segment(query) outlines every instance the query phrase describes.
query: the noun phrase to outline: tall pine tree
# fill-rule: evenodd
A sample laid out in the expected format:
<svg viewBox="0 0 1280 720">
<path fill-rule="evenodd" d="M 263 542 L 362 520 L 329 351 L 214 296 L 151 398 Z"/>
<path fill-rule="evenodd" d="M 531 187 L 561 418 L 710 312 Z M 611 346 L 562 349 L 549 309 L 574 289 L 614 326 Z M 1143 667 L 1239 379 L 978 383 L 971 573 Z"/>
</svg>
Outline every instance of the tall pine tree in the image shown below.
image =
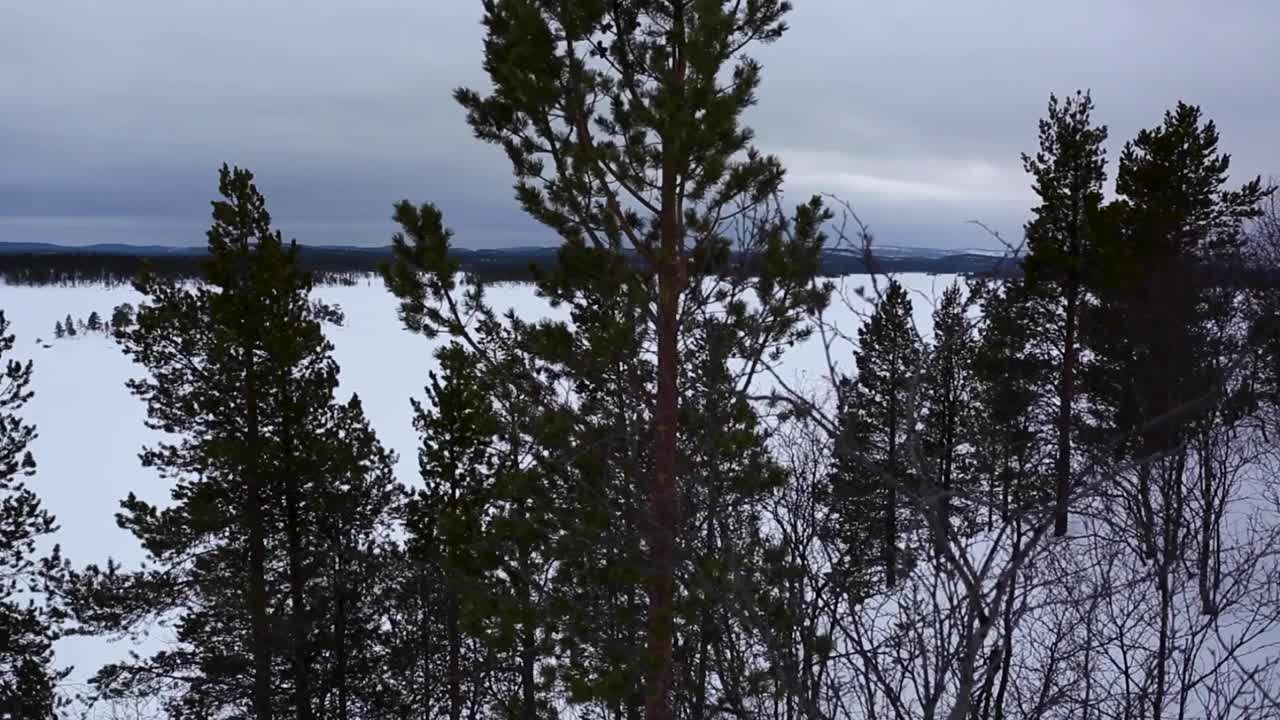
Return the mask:
<svg viewBox="0 0 1280 720">
<path fill-rule="evenodd" d="M 1200 108 L 1180 102 L 1157 127 L 1143 130 L 1124 147 L 1116 178 L 1117 201 L 1107 209 L 1111 228 L 1103 248 L 1105 261 L 1095 283 L 1100 301 L 1089 338 L 1094 360 L 1088 368 L 1098 426 L 1098 451 L 1137 461 L 1132 511 L 1139 549 L 1144 557 L 1172 559 L 1182 551 L 1179 539 L 1185 524 L 1184 477 L 1189 440 L 1204 430 L 1229 419 L 1236 378 L 1231 377 L 1232 359 L 1242 352 L 1240 288 L 1224 280 L 1218 269 L 1233 266 L 1244 245 L 1243 223 L 1259 214 L 1259 203 L 1269 192 L 1258 177 L 1233 190 L 1227 187 L 1230 156 L 1219 151 L 1215 123 L 1203 120 Z"/>
<path fill-rule="evenodd" d="M 1034 314 L 1036 324 L 1041 330 L 1039 346 L 1055 371 L 1052 380 L 1058 408 L 1055 424 L 1056 452 L 1054 463 L 1054 534 L 1060 536 L 1067 532 L 1068 508 L 1072 477 L 1073 441 L 1077 419 L 1081 339 L 1080 322 L 1088 299 L 1087 274 L 1097 240 L 1095 229 L 1105 180 L 1105 155 L 1106 127 L 1094 125 L 1092 118 L 1093 104 L 1090 94 L 1079 92 L 1061 102 L 1051 94 L 1046 117 L 1039 124 L 1039 150 L 1035 156 L 1023 155 L 1024 168 L 1035 178 L 1032 186 L 1040 201 L 1025 228 L 1028 251 L 1024 264 L 1029 303 L 1027 309 Z"/>
<path fill-rule="evenodd" d="M 648 626 L 647 716 L 652 720 L 672 718 L 673 614 L 676 597 L 681 392 L 679 388 L 682 304 L 699 283 L 690 283 L 690 262 L 722 253 L 727 225 L 760 206 L 780 188 L 783 174 L 777 159 L 762 156 L 751 147 L 752 133 L 738 123 L 743 111 L 754 102 L 761 67 L 741 53 L 751 44 L 776 40 L 786 28 L 781 20 L 790 7 L 785 1 L 671 3 L 666 0 L 589 1 L 558 5 L 530 0 L 485 0 L 485 67 L 494 89 L 487 97 L 466 89 L 456 93 L 478 138 L 503 146 L 513 164 L 518 199 L 530 214 L 559 233 L 569 248 L 591 247 L 617 255 L 629 245 L 657 278 L 642 298 L 651 311 L 656 358 L 653 472 L 647 522 L 650 564 Z"/>
<path fill-rule="evenodd" d="M 1225 369 L 1215 363 L 1235 353 L 1231 334 L 1218 332 L 1224 313 L 1235 313 L 1234 289 L 1222 286 L 1213 266 L 1237 261 L 1244 243 L 1243 222 L 1260 214 L 1259 203 L 1269 192 L 1258 177 L 1233 190 L 1226 187 L 1231 156 L 1218 152 L 1218 134 L 1213 121 L 1203 121 L 1199 107 L 1179 103 L 1158 127 L 1143 130 L 1123 148 L 1116 184 L 1118 201 L 1106 210 L 1112 219 L 1096 284 L 1101 300 L 1090 339 L 1096 360 L 1090 368 L 1101 427 L 1135 442 L 1144 456 L 1177 445 L 1187 417 L 1152 423 L 1178 408 L 1189 408 L 1193 401 L 1218 387 Z"/>
<path fill-rule="evenodd" d="M 395 238 L 398 262 L 387 271 L 388 284 L 402 299 L 401 316 L 411 329 L 456 336 L 466 355 L 432 392 L 435 397 L 471 398 L 477 410 L 433 426 L 442 457 L 491 435 L 486 455 L 518 438 L 539 464 L 536 472 L 498 472 L 492 462 L 462 477 L 473 503 L 502 501 L 501 487 L 524 488 L 485 515 L 503 522 L 465 524 L 462 531 L 431 530 L 442 553 L 531 542 L 537 566 L 552 568 L 551 585 L 538 587 L 555 628 L 555 643 L 522 642 L 521 670 L 530 667 L 524 647 L 547 659 L 534 661 L 581 711 L 591 717 L 636 719 L 643 715 L 649 663 L 645 647 L 651 557 L 646 548 L 647 499 L 654 463 L 653 444 L 647 440 L 654 416 L 651 305 L 652 277 L 609 250 L 566 247 L 559 265 L 540 279 L 539 291 L 570 308 L 571 323 L 547 320 L 531 325 L 493 314 L 475 277 L 459 280 L 438 209 L 401 203 L 396 217 L 406 231 Z M 685 486 L 681 498 L 685 513 L 677 538 L 686 551 L 679 567 L 674 616 L 680 655 L 672 677 L 680 712 L 707 713 L 727 700 L 716 696 L 721 687 L 737 708 L 747 708 L 757 668 L 719 663 L 719 658 L 742 657 L 748 642 L 759 641 L 735 617 L 750 613 L 755 590 L 736 594 L 727 608 L 721 590 L 729 582 L 722 549 L 742 551 L 742 559 L 731 564 L 734 587 L 752 587 L 758 524 L 749 509 L 782 475 L 763 459 L 763 433 L 742 389 L 787 345 L 803 335 L 797 319 L 824 295 L 808 287 L 816 264 L 816 212 L 790 241 L 787 225 L 764 226 L 749 261 L 757 271 L 741 281 L 702 277 L 699 288 L 720 287 L 688 305 L 683 326 L 687 339 L 681 382 L 688 389 L 680 445 L 688 477 L 699 479 Z M 498 590 L 482 614 L 492 626 L 511 622 L 503 605 L 523 595 L 492 568 L 480 572 L 498 580 L 468 586 Z M 423 472 L 429 486 L 455 474 L 443 459 Z M 703 258 L 704 268 L 740 272 L 723 258 Z M 489 660 L 501 664 L 504 650 L 478 638 Z M 762 289 L 764 301 L 752 308 L 745 298 Z M 524 428 L 516 435 L 493 430 L 495 417 L 499 428 Z M 534 706 L 520 698 L 513 707 Z"/>
</svg>

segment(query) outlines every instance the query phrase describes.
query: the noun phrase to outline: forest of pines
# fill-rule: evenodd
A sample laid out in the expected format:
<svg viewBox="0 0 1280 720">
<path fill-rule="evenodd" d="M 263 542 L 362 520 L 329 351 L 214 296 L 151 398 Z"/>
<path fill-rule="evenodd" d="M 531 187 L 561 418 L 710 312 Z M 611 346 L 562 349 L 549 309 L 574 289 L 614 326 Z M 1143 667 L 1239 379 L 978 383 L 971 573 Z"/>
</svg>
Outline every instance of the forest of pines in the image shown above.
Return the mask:
<svg viewBox="0 0 1280 720">
<path fill-rule="evenodd" d="M 1128 142 L 1111 165 L 1090 93 L 1050 96 L 1034 150 L 1021 158 L 1037 200 L 1008 275 L 959 278 L 934 299 L 917 295 L 895 277 L 870 276 L 861 291 L 872 309 L 856 329 L 829 321 L 844 286 L 818 274 L 819 255 L 831 247 L 874 256 L 874 240 L 843 202 L 818 196 L 788 207 L 781 161 L 757 150 L 744 118 L 759 92 L 763 68 L 745 53 L 784 37 L 788 2 L 485 0 L 483 67 L 492 87 L 454 92 L 476 137 L 506 150 L 520 207 L 563 239 L 556 265 L 535 270 L 537 291 L 564 315 L 531 322 L 493 308 L 482 279 L 460 271 L 444 215 L 432 202 L 394 204 L 394 259 L 380 271 L 405 330 L 433 339 L 434 369 L 403 394 L 413 403 L 420 478 L 395 477 L 396 456 L 379 442 L 357 395 L 342 396 L 327 328 L 345 322 L 341 308 L 323 303 L 246 168 L 220 168 L 202 284 L 144 271 L 133 282 L 142 302 L 56 323 L 55 338 L 108 332 L 137 371 L 128 386 L 161 440 L 140 449 L 140 469 L 165 479 L 169 494 L 129 493 L 114 516 L 146 555 L 142 565 L 61 555 L 56 520 L 40 506 L 36 429 L 23 418 L 33 372 L 0 313 L 0 718 L 50 718 L 150 704 L 126 717 L 483 720 L 770 720 L 1280 717 L 1280 606 L 1275 578 L 1280 571 L 1280 291 L 1270 271 L 1280 259 L 1280 217 L 1272 188 L 1258 179 L 1231 186 L 1215 123 L 1182 101 Z M 53 647 L 63 636 L 131 637 L 163 624 L 170 642 L 97 669 L 73 699 Z M 816 342 L 831 371 L 818 385 L 799 385 L 779 371 L 788 349 Z M 918 307 L 933 316 L 929 333 L 916 327 Z"/>
</svg>

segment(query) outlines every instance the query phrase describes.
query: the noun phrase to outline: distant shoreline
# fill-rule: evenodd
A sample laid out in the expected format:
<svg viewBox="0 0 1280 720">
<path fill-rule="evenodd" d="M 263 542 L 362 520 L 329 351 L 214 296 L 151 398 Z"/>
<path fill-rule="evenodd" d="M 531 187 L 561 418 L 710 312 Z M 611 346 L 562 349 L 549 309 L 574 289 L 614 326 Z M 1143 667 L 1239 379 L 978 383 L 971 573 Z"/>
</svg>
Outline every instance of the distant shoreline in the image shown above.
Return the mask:
<svg viewBox="0 0 1280 720">
<path fill-rule="evenodd" d="M 108 244 L 77 247 L 35 243 L 0 243 L 0 277 L 10 284 L 49 284 L 67 282 L 119 281 L 134 276 L 145 264 L 160 274 L 178 277 L 200 277 L 202 260 L 206 253 L 204 248 Z M 862 253 L 838 250 L 824 250 L 819 271 L 824 276 L 888 273 L 983 274 L 1017 274 L 1020 265 L 1017 259 L 974 251 L 949 251 L 940 249 L 887 247 L 874 252 L 870 268 Z M 558 247 L 522 247 L 497 249 L 450 249 L 463 271 L 493 281 L 532 281 L 534 267 L 549 267 L 556 262 Z M 374 272 L 392 256 L 390 247 L 300 246 L 301 266 L 317 274 L 322 282 L 340 281 L 341 276 Z"/>
</svg>

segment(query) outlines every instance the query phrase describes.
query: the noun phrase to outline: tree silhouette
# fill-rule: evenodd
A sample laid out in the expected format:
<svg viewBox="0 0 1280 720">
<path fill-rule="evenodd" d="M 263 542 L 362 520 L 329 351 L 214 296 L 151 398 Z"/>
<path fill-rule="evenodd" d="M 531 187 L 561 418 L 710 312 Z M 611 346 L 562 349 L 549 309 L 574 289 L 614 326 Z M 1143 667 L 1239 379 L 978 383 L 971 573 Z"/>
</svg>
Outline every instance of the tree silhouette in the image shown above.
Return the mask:
<svg viewBox="0 0 1280 720">
<path fill-rule="evenodd" d="M 869 320 L 859 330 L 856 354 L 857 376 L 843 381 L 852 385 L 840 417 L 843 441 L 837 455 L 836 470 L 831 480 L 837 506 L 838 534 L 849 557 L 845 571 L 861 593 L 873 592 L 881 587 L 895 587 L 902 563 L 899 545 L 903 528 L 898 515 L 910 492 L 916 491 L 917 473 L 909 455 L 908 438 L 915 435 L 916 407 L 922 345 L 912 323 L 912 304 L 905 288 L 897 281 L 892 279 Z"/>
<path fill-rule="evenodd" d="M 31 603 L 29 593 L 45 592 L 60 579 L 62 564 L 56 544 L 48 556 L 42 556 L 37 544 L 43 544 L 57 529 L 53 515 L 43 509 L 39 498 L 24 482 L 35 474 L 36 464 L 28 447 L 36 439 L 36 428 L 23 420 L 19 412 L 32 396 L 29 388 L 34 368 L 30 360 L 24 363 L 10 356 L 16 342 L 4 313 L 0 310 L 0 648 L 0 716 L 8 718 L 54 718 L 57 706 L 56 685 L 70 671 L 55 669 L 51 642 L 59 636 L 61 617 L 51 605 Z"/>
</svg>

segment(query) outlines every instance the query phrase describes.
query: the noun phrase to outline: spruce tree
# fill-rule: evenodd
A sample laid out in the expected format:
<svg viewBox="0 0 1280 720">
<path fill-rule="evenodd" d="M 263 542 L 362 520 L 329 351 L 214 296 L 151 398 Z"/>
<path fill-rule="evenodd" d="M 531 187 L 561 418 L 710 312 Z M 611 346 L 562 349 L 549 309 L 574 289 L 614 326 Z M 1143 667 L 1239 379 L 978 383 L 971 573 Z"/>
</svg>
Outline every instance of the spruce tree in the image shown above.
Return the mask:
<svg viewBox="0 0 1280 720">
<path fill-rule="evenodd" d="M 933 338 L 926 352 L 921 397 L 922 451 L 928 464 L 926 480 L 941 493 L 941 500 L 936 505 L 939 527 L 950 527 L 952 498 L 957 496 L 963 505 L 980 488 L 975 487 L 971 451 L 961 447 L 971 442 L 976 411 L 974 365 L 976 346 L 972 322 L 968 315 L 970 300 L 957 280 L 946 289 L 933 313 Z M 968 525 L 973 513 L 966 507 L 961 529 Z"/>
<path fill-rule="evenodd" d="M 475 616 L 469 604 L 481 596 L 484 577 L 477 560 L 484 552 L 483 523 L 493 478 L 492 447 L 499 428 L 487 390 L 498 379 L 483 377 L 475 356 L 456 343 L 437 350 L 441 373 L 429 372 L 428 406 L 414 399 L 415 427 L 422 438 L 417 460 L 424 487 L 410 495 L 403 509 L 406 538 L 397 560 L 398 568 L 389 613 L 388 654 L 394 704 L 403 714 L 418 713 L 429 719 L 454 720 L 483 713 L 494 697 L 490 694 L 493 655 L 477 626 L 464 621 Z"/>
<path fill-rule="evenodd" d="M 98 332 L 103 329 L 101 317 L 96 311 L 91 311 L 86 322 L 86 329 L 91 332 Z"/>
<path fill-rule="evenodd" d="M 1064 535 L 1067 529 L 1074 432 L 1077 421 L 1080 350 L 1080 320 L 1089 297 L 1086 291 L 1088 267 L 1094 254 L 1097 233 L 1094 227 L 1102 200 L 1102 188 L 1105 181 L 1105 155 L 1106 127 L 1092 124 L 1093 101 L 1089 94 L 1079 92 L 1062 102 L 1051 94 L 1046 117 L 1039 125 L 1039 151 L 1034 157 L 1023 154 L 1024 169 L 1034 177 L 1033 188 L 1040 200 L 1025 228 L 1028 251 L 1024 264 L 1030 311 L 1044 333 L 1038 335 L 1041 352 L 1055 363 L 1054 387 L 1058 409 L 1055 425 L 1056 443 L 1054 473 L 1055 535 Z"/>
<path fill-rule="evenodd" d="M 852 379 L 845 379 L 840 419 L 842 429 L 832 481 L 839 537 L 847 558 L 844 571 L 854 592 L 868 595 L 883 586 L 894 588 L 904 562 L 899 546 L 904 528 L 899 519 L 899 509 L 916 489 L 919 473 L 910 456 L 909 441 L 914 437 L 922 354 L 921 342 L 912 323 L 912 304 L 904 286 L 892 279 L 868 321 L 859 328 L 855 358 L 858 374 Z"/>
<path fill-rule="evenodd" d="M 59 636 L 61 617 L 54 607 L 35 598 L 60 580 L 62 563 L 56 546 L 43 558 L 37 546 L 57 530 L 54 517 L 42 507 L 39 497 L 24 482 L 35 474 L 36 465 L 29 448 L 36 437 L 36 428 L 25 422 L 19 413 L 32 396 L 30 386 L 33 370 L 32 361 L 22 362 L 12 357 L 15 340 L 4 314 L 0 310 L 0 717 L 43 719 L 57 717 L 57 684 L 69 671 L 54 668 L 52 642 Z"/>
<path fill-rule="evenodd" d="M 64 329 L 67 336 L 73 336 L 77 335 L 76 326 L 70 314 L 68 314 L 63 322 Z"/>
<path fill-rule="evenodd" d="M 557 232 L 564 241 L 559 270 L 541 286 L 553 300 L 582 308 L 599 278 L 596 268 L 615 268 L 635 252 L 643 268 L 619 287 L 632 304 L 642 307 L 647 328 L 643 336 L 654 348 L 651 482 L 646 482 L 648 575 L 646 711 L 651 720 L 671 718 L 673 630 L 676 596 L 680 437 L 682 407 L 680 346 L 686 335 L 681 306 L 712 301 L 700 278 L 726 268 L 731 252 L 748 243 L 763 250 L 771 279 L 755 284 L 767 310 L 749 312 L 739 296 L 721 295 L 739 323 L 766 337 L 758 346 L 735 338 L 730 346 L 759 355 L 787 342 L 799 311 L 821 302 L 825 294 L 808 292 L 821 241 L 817 229 L 826 215 L 816 200 L 800 208 L 794 223 L 778 221 L 770 204 L 783 182 L 781 164 L 751 148 L 752 133 L 738 122 L 753 101 L 760 77 L 759 65 L 741 54 L 752 42 L 769 42 L 781 36 L 789 4 L 780 0 L 747 3 L 705 2 L 694 4 L 647 0 L 552 5 L 526 0 L 486 0 L 485 68 L 495 88 L 487 97 L 466 89 L 456 93 L 478 138 L 503 146 L 513 163 L 518 200 L 531 215 Z M 436 261 L 438 246 L 416 253 L 406 245 L 399 250 L 406 269 L 389 276 L 388 283 L 406 303 L 408 323 L 421 325 L 423 288 L 410 271 Z M 439 223 L 438 213 L 402 206 L 396 213 L 408 230 Z M 432 292 L 454 281 L 437 274 Z"/>
<path fill-rule="evenodd" d="M 987 481 L 986 493 L 990 510 L 985 521 L 989 528 L 994 525 L 994 513 L 998 510 L 1002 521 L 1020 522 L 1022 514 L 1046 506 L 1051 498 L 1043 457 L 1047 451 L 1040 429 L 1047 426 L 1043 412 L 1045 364 L 1034 348 L 1035 326 L 1027 309 L 1026 289 L 1019 279 L 1010 279 L 1003 282 L 984 281 L 974 289 L 981 308 L 977 347 L 973 359 L 975 402 L 982 410 L 973 417 L 974 475 Z"/>
<path fill-rule="evenodd" d="M 60 338 L 64 337 L 65 333 L 64 327 L 62 321 L 56 321 L 54 331 L 55 338 Z"/>
</svg>

